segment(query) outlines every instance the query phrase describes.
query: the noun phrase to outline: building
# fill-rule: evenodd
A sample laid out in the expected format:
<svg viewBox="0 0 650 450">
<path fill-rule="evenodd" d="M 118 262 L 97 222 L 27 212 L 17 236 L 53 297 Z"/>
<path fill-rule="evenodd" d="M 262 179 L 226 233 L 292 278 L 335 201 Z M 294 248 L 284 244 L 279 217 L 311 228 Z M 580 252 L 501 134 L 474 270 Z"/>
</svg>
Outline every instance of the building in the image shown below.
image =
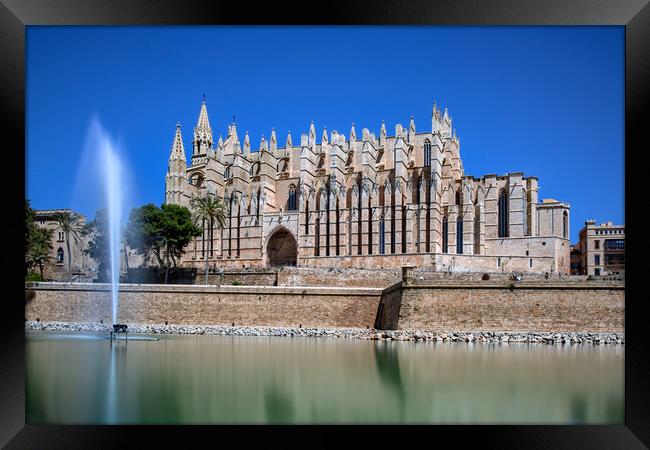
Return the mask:
<svg viewBox="0 0 650 450">
<path fill-rule="evenodd" d="M 47 229 L 52 230 L 52 237 L 51 239 L 53 251 L 51 262 L 44 266 L 44 278 L 49 280 L 60 281 L 68 281 L 68 270 L 67 247 L 64 234 L 55 218 L 56 214 L 66 212 L 79 215 L 81 218 L 79 223 L 79 227 L 83 227 L 86 223 L 86 217 L 69 209 L 53 209 L 51 210 L 35 210 L 35 222 L 37 226 Z M 84 280 L 95 275 L 96 267 L 96 262 L 82 251 L 87 247 L 88 238 L 83 236 L 79 233 L 78 239 L 70 238 L 71 268 L 71 274 L 74 281 Z"/>
<path fill-rule="evenodd" d="M 571 274 L 578 274 L 598 276 L 624 273 L 625 263 L 625 225 L 615 225 L 610 221 L 596 225 L 595 220 L 588 220 L 579 234 L 579 243 L 573 246 L 575 250 L 575 257 L 572 251 L 572 261 Z"/>
<path fill-rule="evenodd" d="M 193 197 L 212 193 L 223 200 L 227 208 L 228 219 L 225 228 L 211 232 L 204 226 L 204 234 L 191 243 L 182 259 L 182 265 L 202 267 L 207 257 L 211 266 L 228 268 L 263 267 L 288 264 L 309 267 L 344 267 L 381 268 L 414 265 L 440 271 L 556 273 L 568 274 L 570 265 L 569 204 L 552 199 L 538 200 L 538 179 L 516 171 L 503 175 L 490 174 L 477 177 L 466 175 L 460 153 L 460 144 L 447 109 L 441 111 L 434 103 L 429 130 L 417 132 L 413 116 L 406 128 L 397 123 L 394 135 L 389 135 L 383 121 L 378 136 L 364 127 L 359 136 L 353 123 L 348 136 L 323 129 L 319 143 L 313 122 L 296 145 L 290 132 L 281 148 L 274 129 L 267 141 L 263 136 L 257 150 L 253 151 L 248 133 L 240 140 L 235 122 L 228 126 L 226 138 L 219 137 L 215 145 L 204 98 L 193 134 L 189 164 L 186 157 L 180 124 L 176 125 L 166 177 L 166 203 L 190 206 Z"/>
</svg>

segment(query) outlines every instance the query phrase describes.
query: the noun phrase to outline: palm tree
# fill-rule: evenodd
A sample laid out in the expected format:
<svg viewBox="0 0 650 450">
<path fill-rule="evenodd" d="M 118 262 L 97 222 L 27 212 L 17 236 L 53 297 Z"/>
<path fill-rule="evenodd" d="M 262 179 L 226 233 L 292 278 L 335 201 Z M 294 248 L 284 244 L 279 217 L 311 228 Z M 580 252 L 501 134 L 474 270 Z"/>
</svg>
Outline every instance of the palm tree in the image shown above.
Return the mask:
<svg viewBox="0 0 650 450">
<path fill-rule="evenodd" d="M 29 250 L 28 257 L 28 261 L 31 266 L 38 266 L 41 277 L 43 279 L 43 266 L 48 263 L 51 259 L 51 245 L 48 246 L 46 242 L 38 241 L 32 244 Z"/>
<path fill-rule="evenodd" d="M 43 266 L 49 262 L 52 258 L 51 255 L 52 249 L 51 236 L 53 231 L 48 229 L 38 228 L 33 231 L 28 247 L 27 255 L 27 262 L 30 268 L 36 266 L 39 268 L 41 279 L 43 278 Z"/>
<path fill-rule="evenodd" d="M 71 261 L 70 238 L 73 238 L 76 244 L 80 240 L 80 236 L 82 229 L 81 216 L 73 212 L 73 213 L 68 210 L 57 213 L 54 217 L 58 224 L 64 234 L 66 245 L 68 258 L 68 277 L 70 282 L 72 278 L 71 271 Z"/>
<path fill-rule="evenodd" d="M 209 227 L 208 231 L 209 247 L 210 256 L 212 256 L 213 230 L 215 225 L 219 228 L 224 227 L 226 222 L 226 209 L 224 204 L 219 198 L 208 192 L 205 196 L 193 198 L 191 204 L 193 210 L 193 216 L 196 226 L 199 221 L 208 222 Z M 205 284 L 208 284 L 208 255 L 206 250 L 205 259 Z"/>
</svg>

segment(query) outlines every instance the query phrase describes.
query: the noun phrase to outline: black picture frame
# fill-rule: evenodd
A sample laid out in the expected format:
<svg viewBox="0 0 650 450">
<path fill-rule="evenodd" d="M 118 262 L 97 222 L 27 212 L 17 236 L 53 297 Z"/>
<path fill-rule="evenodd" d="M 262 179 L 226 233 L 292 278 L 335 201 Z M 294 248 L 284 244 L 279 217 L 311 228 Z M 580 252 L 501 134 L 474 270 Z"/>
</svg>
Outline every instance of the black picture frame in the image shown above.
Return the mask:
<svg viewBox="0 0 650 450">
<path fill-rule="evenodd" d="M 283 5 L 277 2 L 262 3 L 153 0 L 106 1 L 88 0 L 0 0 L 0 125 L 4 129 L 2 154 L 5 172 L 15 176 L 14 181 L 4 185 L 6 214 L 2 222 L 7 239 L 1 262 L 6 287 L 3 302 L 0 377 L 2 381 L 0 393 L 0 443 L 8 448 L 98 448 L 130 445 L 142 439 L 150 446 L 159 441 L 164 447 L 177 438 L 192 446 L 202 437 L 217 445 L 234 436 L 239 446 L 251 439 L 259 439 L 271 444 L 280 431 L 282 444 L 312 445 L 316 437 L 318 444 L 343 445 L 351 442 L 338 436 L 341 430 L 361 432 L 367 445 L 385 444 L 387 437 L 396 437 L 400 446 L 416 439 L 425 444 L 463 446 L 470 444 L 503 448 L 642 448 L 650 445 L 650 360 L 648 356 L 644 294 L 634 295 L 643 266 L 635 262 L 641 251 L 640 220 L 635 218 L 647 204 L 634 181 L 643 179 L 638 158 L 648 150 L 648 104 L 650 80 L 650 7 L 647 0 L 546 0 L 456 1 L 365 2 L 356 0 L 335 5 L 311 4 Z M 18 239 L 12 239 L 25 224 L 16 212 L 23 209 L 25 178 L 25 25 L 172 25 L 228 24 L 467 25 L 625 25 L 625 171 L 627 208 L 625 214 L 627 249 L 626 261 L 625 360 L 625 426 L 422 426 L 393 429 L 383 427 L 254 427 L 255 434 L 241 427 L 197 426 L 47 426 L 25 425 L 24 303 L 20 300 L 24 289 L 22 269 L 24 250 Z M 603 186 L 585 186 L 585 189 L 606 189 L 606 179 Z M 318 436 L 304 436 L 304 431 L 312 432 Z M 604 161 L 603 178 L 608 171 Z"/>
</svg>

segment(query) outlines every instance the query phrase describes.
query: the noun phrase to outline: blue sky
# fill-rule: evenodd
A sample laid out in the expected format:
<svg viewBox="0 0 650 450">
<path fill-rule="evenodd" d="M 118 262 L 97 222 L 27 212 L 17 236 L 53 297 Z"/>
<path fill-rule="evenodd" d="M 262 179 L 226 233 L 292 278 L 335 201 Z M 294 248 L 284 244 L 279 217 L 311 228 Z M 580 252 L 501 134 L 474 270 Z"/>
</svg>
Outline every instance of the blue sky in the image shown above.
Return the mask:
<svg viewBox="0 0 650 450">
<path fill-rule="evenodd" d="M 391 135 L 397 122 L 406 125 L 413 114 L 417 131 L 429 130 L 432 103 L 448 108 L 461 143 L 461 154 L 466 174 L 477 176 L 520 171 L 539 178 L 540 196 L 570 202 L 572 242 L 586 220 L 624 222 L 624 27 L 122 27 L 27 27 L 27 107 L 26 194 L 35 209 L 72 207 L 92 219 L 101 202 L 81 196 L 80 174 L 86 173 L 84 145 L 91 119 L 96 114 L 107 131 L 119 141 L 134 181 L 129 194 L 129 205 L 164 202 L 164 179 L 176 122 L 181 122 L 186 154 L 191 155 L 192 129 L 197 120 L 203 93 L 207 95 L 207 107 L 216 140 L 235 116 L 241 140 L 248 129 L 253 149 L 274 126 L 281 146 L 289 129 L 296 143 L 314 119 L 319 140 L 324 126 L 348 135 L 351 123 L 378 133 L 382 119 Z"/>
</svg>

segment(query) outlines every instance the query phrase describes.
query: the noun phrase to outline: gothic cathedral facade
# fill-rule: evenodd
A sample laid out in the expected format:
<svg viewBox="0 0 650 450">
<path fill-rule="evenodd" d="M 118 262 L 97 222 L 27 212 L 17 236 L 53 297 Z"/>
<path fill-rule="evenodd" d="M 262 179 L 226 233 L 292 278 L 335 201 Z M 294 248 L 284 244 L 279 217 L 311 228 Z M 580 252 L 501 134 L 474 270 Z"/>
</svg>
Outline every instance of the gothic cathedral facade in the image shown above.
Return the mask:
<svg viewBox="0 0 650 450">
<path fill-rule="evenodd" d="M 184 266 L 203 267 L 207 257 L 211 266 L 223 268 L 247 268 L 292 265 L 311 267 L 391 268 L 409 265 L 445 272 L 509 272 L 570 274 L 569 204 L 551 199 L 538 201 L 538 178 L 518 172 L 477 177 L 465 174 L 460 154 L 460 143 L 447 110 L 442 111 L 433 104 L 430 131 L 417 133 L 413 116 L 407 129 L 397 123 L 394 135 L 389 136 L 382 121 L 378 137 L 364 127 L 359 138 L 353 123 L 348 136 L 324 130 L 318 144 L 314 123 L 295 146 L 290 132 L 283 147 L 279 147 L 275 131 L 253 152 L 248 133 L 240 143 L 235 122 L 229 126 L 225 140 L 220 137 L 215 146 L 204 98 L 193 135 L 191 159 L 188 166 L 179 123 L 173 140 L 166 179 L 165 202 L 191 208 L 191 198 L 209 193 L 219 197 L 226 207 L 227 219 L 224 228 L 211 230 L 203 223 L 204 233 L 189 245 L 181 261 Z"/>
</svg>

